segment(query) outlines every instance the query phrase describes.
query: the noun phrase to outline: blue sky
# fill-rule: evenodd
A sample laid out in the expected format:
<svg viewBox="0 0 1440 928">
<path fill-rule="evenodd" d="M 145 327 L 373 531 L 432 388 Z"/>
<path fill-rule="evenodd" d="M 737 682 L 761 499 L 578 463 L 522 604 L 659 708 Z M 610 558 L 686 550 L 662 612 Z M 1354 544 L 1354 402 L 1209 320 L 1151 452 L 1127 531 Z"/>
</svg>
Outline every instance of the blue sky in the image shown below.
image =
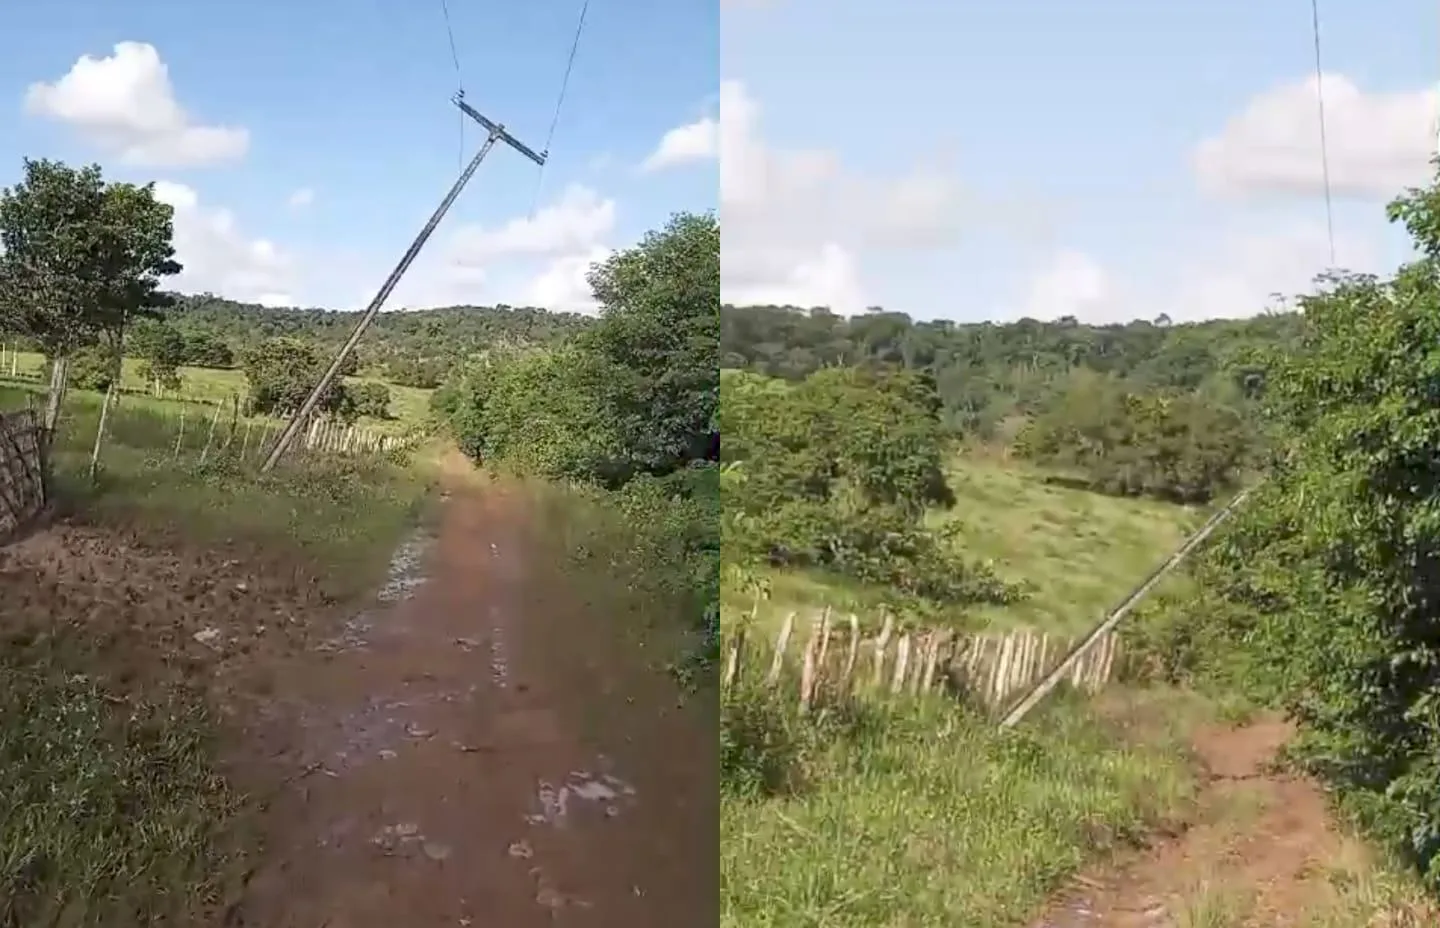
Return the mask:
<svg viewBox="0 0 1440 928">
<path fill-rule="evenodd" d="M 1075 316 L 1093 320 L 1243 316 L 1265 309 L 1271 293 L 1300 293 L 1330 263 L 1321 183 L 1309 3 L 1214 0 L 942 3 L 937 0 L 722 0 L 722 203 L 725 297 L 735 302 L 788 301 L 854 310 L 874 303 L 920 316 L 962 319 Z M 1384 222 L 1383 203 L 1406 185 L 1425 182 L 1434 145 L 1440 63 L 1440 8 L 1417 0 L 1320 0 L 1337 265 L 1359 270 L 1388 270 L 1407 255 L 1407 242 Z"/>
<path fill-rule="evenodd" d="M 56 0 L 11 4 L 6 13 L 6 49 L 0 57 L 0 93 L 8 123 L 0 134 L 0 184 L 18 179 L 23 155 L 102 164 L 113 179 L 159 182 L 162 195 L 176 203 L 177 248 L 188 269 L 179 286 L 249 300 L 357 308 L 366 302 L 459 172 L 460 118 L 448 99 L 457 87 L 439 0 L 309 0 L 306 4 L 273 0 L 126 0 Z M 499 148 L 487 159 L 394 298 L 394 306 L 499 301 L 586 309 L 583 273 L 588 262 L 662 224 L 672 211 L 714 209 L 718 192 L 713 115 L 717 106 L 719 13 L 715 0 L 594 0 L 543 180 L 533 163 Z M 468 101 L 538 150 L 545 141 L 580 5 L 578 0 L 537 3 L 449 0 Z M 698 121 L 702 131 L 674 137 L 667 156 L 644 167 L 669 130 Z M 481 141 L 477 126 L 465 133 L 467 156 Z"/>
</svg>

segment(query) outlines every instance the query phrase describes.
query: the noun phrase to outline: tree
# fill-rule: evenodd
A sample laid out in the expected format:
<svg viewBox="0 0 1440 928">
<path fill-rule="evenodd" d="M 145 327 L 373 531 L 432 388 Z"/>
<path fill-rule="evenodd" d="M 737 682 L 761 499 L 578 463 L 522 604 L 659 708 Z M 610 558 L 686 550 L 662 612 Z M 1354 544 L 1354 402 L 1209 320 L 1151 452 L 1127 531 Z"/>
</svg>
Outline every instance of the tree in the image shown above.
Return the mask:
<svg viewBox="0 0 1440 928">
<path fill-rule="evenodd" d="M 169 304 L 170 298 L 159 289 L 163 279 L 182 270 L 173 257 L 173 208 L 154 199 L 154 186 L 104 182 L 99 166 L 74 169 L 56 161 L 25 159 L 23 181 L 0 192 L 0 326 L 31 339 L 56 363 L 46 424 L 53 429 L 64 384 L 66 362 L 76 349 L 105 337 L 117 358 L 126 324 Z"/>
<path fill-rule="evenodd" d="M 129 351 L 135 357 L 142 359 L 142 376 L 159 388 L 174 390 L 180 387 L 179 367 L 186 361 L 187 347 L 184 337 L 177 329 L 165 322 L 157 320 L 143 320 L 134 326 L 129 336 Z"/>
<path fill-rule="evenodd" d="M 69 381 L 72 386 L 78 389 L 103 393 L 108 391 L 112 385 L 118 385 L 120 376 L 120 364 L 114 353 L 106 347 L 99 344 L 82 346 L 74 352 L 70 359 Z"/>
<path fill-rule="evenodd" d="M 254 413 L 287 416 L 298 411 L 326 368 L 328 362 L 314 347 L 296 339 L 274 338 L 263 342 L 245 353 L 242 363 L 249 389 L 248 406 Z M 354 408 L 345 386 L 337 379 L 330 386 L 317 408 L 320 412 L 342 417 L 353 416 Z"/>
<path fill-rule="evenodd" d="M 184 364 L 191 366 L 216 369 L 227 369 L 233 367 L 235 362 L 233 350 L 224 341 L 212 334 L 202 331 L 183 335 L 184 343 Z"/>
<path fill-rule="evenodd" d="M 719 397 L 719 307 L 720 227 L 714 215 L 676 214 L 662 231 L 648 233 L 638 246 L 613 255 L 593 269 L 587 278 L 602 309 L 599 321 L 578 336 L 577 345 L 602 357 L 621 381 L 616 390 L 614 413 L 635 468 L 660 475 L 691 461 L 707 457 L 717 430 L 715 420 Z"/>
<path fill-rule="evenodd" d="M 1390 206 L 1390 216 L 1406 225 L 1421 257 L 1387 279 L 1347 275 L 1327 281 L 1319 293 L 1302 300 L 1305 328 L 1299 349 L 1272 356 L 1265 384 L 1266 411 L 1284 439 L 1269 478 L 1224 531 L 1198 574 L 1210 599 L 1191 611 L 1187 638 L 1216 643 L 1202 664 L 1282 706 L 1298 722 L 1299 736 L 1290 751 L 1305 767 L 1328 782 L 1361 823 L 1403 857 L 1417 864 L 1432 889 L 1440 888 L 1440 560 L 1440 262 L 1440 187 L 1409 191 Z"/>
<path fill-rule="evenodd" d="M 371 381 L 348 384 L 346 389 L 349 394 L 357 416 L 366 416 L 378 419 L 390 419 L 389 407 L 391 400 L 391 391 L 386 385 Z"/>
</svg>

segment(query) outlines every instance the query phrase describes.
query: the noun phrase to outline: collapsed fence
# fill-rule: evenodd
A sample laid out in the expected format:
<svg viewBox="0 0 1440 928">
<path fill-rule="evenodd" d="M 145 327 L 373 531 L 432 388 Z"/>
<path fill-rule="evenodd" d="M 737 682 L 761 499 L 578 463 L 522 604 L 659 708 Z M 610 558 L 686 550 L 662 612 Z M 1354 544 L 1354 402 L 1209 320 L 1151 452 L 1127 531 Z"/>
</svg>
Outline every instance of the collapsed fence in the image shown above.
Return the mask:
<svg viewBox="0 0 1440 928">
<path fill-rule="evenodd" d="M 821 694 L 842 695 L 862 692 L 895 697 L 914 696 L 946 687 L 991 708 L 1001 707 L 1045 677 L 1073 650 L 1072 640 L 1030 629 L 967 634 L 945 629 L 897 630 L 893 617 L 887 615 L 878 634 L 864 635 L 858 616 L 851 614 L 838 621 L 828 609 L 806 617 L 803 643 L 793 648 L 800 613 L 790 612 L 773 640 L 752 640 L 753 623 L 737 628 L 726 645 L 722 685 L 729 688 L 754 669 L 746 666 L 750 661 L 769 662 L 761 682 L 770 688 L 795 685 L 801 712 L 807 711 Z M 1121 639 L 1110 633 L 1094 643 L 1079 660 L 1072 661 L 1065 678 L 1080 691 L 1096 693 L 1117 675 Z"/>
</svg>

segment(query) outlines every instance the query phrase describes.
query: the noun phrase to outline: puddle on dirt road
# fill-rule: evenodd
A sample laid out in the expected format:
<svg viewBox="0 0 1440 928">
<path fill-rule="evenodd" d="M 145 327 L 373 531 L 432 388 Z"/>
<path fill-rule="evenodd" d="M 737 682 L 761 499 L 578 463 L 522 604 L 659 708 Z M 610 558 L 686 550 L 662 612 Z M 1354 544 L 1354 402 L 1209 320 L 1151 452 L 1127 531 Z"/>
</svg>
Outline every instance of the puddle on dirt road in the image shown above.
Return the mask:
<svg viewBox="0 0 1440 928">
<path fill-rule="evenodd" d="M 377 593 L 376 598 L 382 603 L 394 603 L 410 598 L 418 587 L 428 579 L 423 572 L 426 558 L 435 540 L 431 534 L 418 530 L 396 550 L 392 557 L 386 582 Z"/>
<path fill-rule="evenodd" d="M 392 556 L 385 581 L 374 597 L 381 606 L 390 606 L 413 597 L 418 589 L 428 580 L 424 572 L 427 557 L 435 542 L 434 536 L 423 530 L 417 530 L 398 547 Z M 315 647 L 316 652 L 339 653 L 366 650 L 369 646 L 379 610 L 366 609 L 346 620 L 339 634 L 323 641 Z M 400 632 L 406 631 L 402 626 L 390 630 Z"/>
<path fill-rule="evenodd" d="M 361 706 L 339 714 L 302 709 L 298 717 L 299 726 L 305 734 L 305 745 L 301 760 L 303 767 L 316 766 L 333 775 L 345 773 L 372 762 L 394 759 L 407 745 L 435 737 L 436 732 L 416 720 L 419 711 L 434 705 L 469 701 L 479 688 L 473 685 L 465 690 L 448 690 L 410 693 L 403 697 L 372 697 Z"/>
<path fill-rule="evenodd" d="M 490 615 L 491 624 L 489 645 L 491 678 L 496 687 L 502 690 L 507 689 L 508 685 L 509 667 L 503 635 L 501 613 L 498 607 L 491 606 Z"/>
<path fill-rule="evenodd" d="M 636 791 L 631 784 L 611 774 L 579 770 L 574 770 L 558 783 L 542 780 L 537 783 L 534 806 L 537 811 L 526 816 L 526 821 L 533 825 L 547 825 L 558 828 L 567 827 L 578 802 L 598 808 L 606 818 L 614 818 L 635 801 Z"/>
</svg>

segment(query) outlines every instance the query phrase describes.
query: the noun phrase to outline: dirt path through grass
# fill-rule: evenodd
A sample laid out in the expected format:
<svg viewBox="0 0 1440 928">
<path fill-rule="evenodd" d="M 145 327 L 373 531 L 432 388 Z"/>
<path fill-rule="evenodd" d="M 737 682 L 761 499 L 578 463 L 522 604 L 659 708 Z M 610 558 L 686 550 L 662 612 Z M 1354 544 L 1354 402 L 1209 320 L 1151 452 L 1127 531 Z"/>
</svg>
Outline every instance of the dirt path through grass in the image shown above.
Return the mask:
<svg viewBox="0 0 1440 928">
<path fill-rule="evenodd" d="M 1380 925 L 1396 928 L 1434 924 L 1435 912 L 1426 910 L 1406 888 L 1380 875 L 1364 845 L 1335 826 L 1322 793 L 1310 780 L 1277 771 L 1272 761 L 1293 730 L 1276 718 L 1263 718 L 1241 726 L 1209 725 L 1197 731 L 1192 741 L 1206 776 L 1195 821 L 1186 830 L 1107 870 L 1083 877 L 1035 924 L 1035 928 L 1312 928 L 1357 928 Z"/>
<path fill-rule="evenodd" d="M 338 634 L 276 675 L 274 727 L 289 729 L 286 765 L 299 774 L 269 809 L 269 845 L 235 923 L 266 928 L 493 925 L 670 926 L 713 922 L 717 891 L 714 726 L 701 705 L 678 705 L 674 686 L 617 643 L 616 618 L 556 580 L 553 553 L 536 546 L 523 493 L 453 482 L 433 539 L 417 538 L 399 554 L 379 608 L 350 620 Z"/>
</svg>

